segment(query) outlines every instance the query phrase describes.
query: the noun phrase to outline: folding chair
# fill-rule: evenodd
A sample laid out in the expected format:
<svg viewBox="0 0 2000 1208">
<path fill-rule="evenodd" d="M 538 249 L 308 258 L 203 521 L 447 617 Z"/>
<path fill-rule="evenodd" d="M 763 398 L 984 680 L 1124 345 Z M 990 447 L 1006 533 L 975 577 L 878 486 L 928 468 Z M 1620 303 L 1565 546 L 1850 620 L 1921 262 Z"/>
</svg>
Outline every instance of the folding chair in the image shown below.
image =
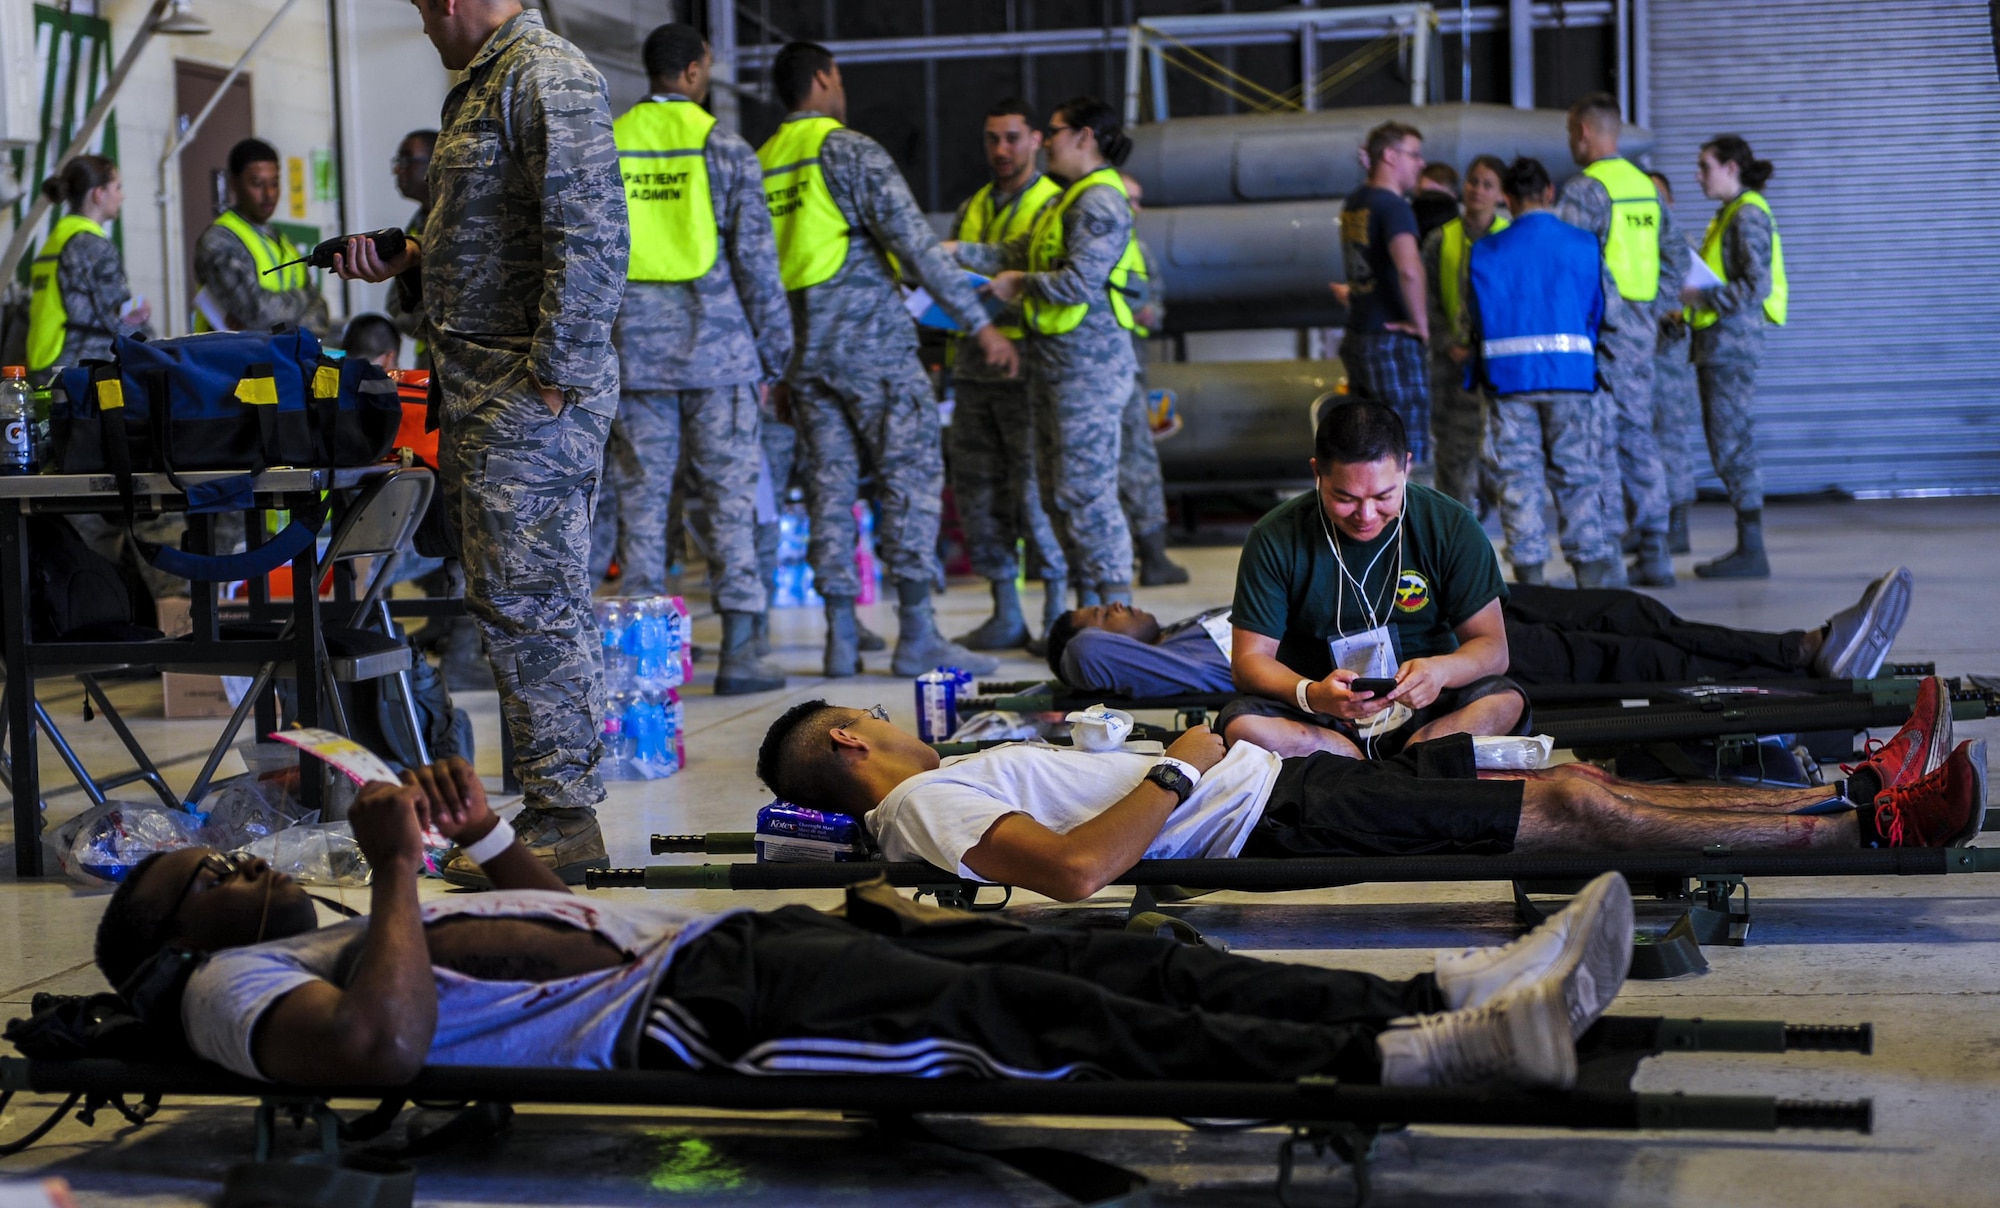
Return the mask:
<svg viewBox="0 0 2000 1208">
<path fill-rule="evenodd" d="M 37 679 L 73 676 L 84 687 L 87 708 L 92 707 L 108 722 L 136 764 L 133 770 L 102 778 L 91 773 L 38 698 L 33 706 L 37 724 L 93 805 L 103 805 L 109 792 L 132 783 L 145 782 L 168 808 L 179 809 L 182 804 L 104 693 L 96 675 L 110 671 L 125 670 L 129 665 L 112 666 L 96 665 L 89 669 L 57 668 L 48 675 L 37 675 Z M 13 793 L 12 760 L 4 749 L 4 735 L 0 735 L 0 784 Z M 0 690 L 0 716 L 5 714 L 5 693 Z"/>
<path fill-rule="evenodd" d="M 398 469 L 368 484 L 348 507 L 329 542 L 323 565 L 330 567 L 364 557 L 376 558 L 367 586 L 356 601 L 350 625 L 323 628 L 326 653 L 317 672 L 330 704 L 333 729 L 350 732 L 336 685 L 394 678 L 403 722 L 421 762 L 430 759 L 410 682 L 411 650 L 390 619 L 386 599 L 397 560 L 407 550 L 434 491 L 434 476 L 426 469 Z M 254 682 L 234 711 L 185 799 L 190 804 L 199 801 L 262 693 L 275 678 L 294 678 L 305 691 L 310 680 L 291 662 L 274 661 L 255 666 L 230 667 L 211 664 L 187 668 L 201 673 L 251 675 Z M 227 625 L 223 636 L 288 638 L 296 623 L 288 619 L 274 634 L 266 627 Z M 294 591 L 316 589 L 316 585 L 294 585 Z"/>
</svg>

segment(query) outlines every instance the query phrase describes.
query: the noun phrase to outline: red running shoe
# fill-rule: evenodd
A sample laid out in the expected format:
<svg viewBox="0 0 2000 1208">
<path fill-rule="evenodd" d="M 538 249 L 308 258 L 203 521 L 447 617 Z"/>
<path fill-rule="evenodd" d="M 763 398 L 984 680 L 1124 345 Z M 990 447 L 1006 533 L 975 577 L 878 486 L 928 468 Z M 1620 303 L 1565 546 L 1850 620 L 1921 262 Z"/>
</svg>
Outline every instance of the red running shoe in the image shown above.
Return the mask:
<svg viewBox="0 0 2000 1208">
<path fill-rule="evenodd" d="M 1950 698 L 1942 680 L 1936 676 L 1928 676 L 1920 682 L 1915 705 L 1910 718 L 1896 734 L 1870 751 L 1863 763 L 1842 769 L 1850 775 L 1863 768 L 1871 769 L 1879 778 L 1881 791 L 1899 788 L 1938 770 L 1952 750 L 1953 734 Z"/>
<path fill-rule="evenodd" d="M 1963 846 L 1982 830 L 1986 806 L 1987 773 L 1985 740 L 1971 740 L 1961 744 L 1937 770 L 1910 783 L 1884 791 L 1875 798 L 1873 822 L 1881 842 L 1890 847 L 1934 847 Z"/>
</svg>

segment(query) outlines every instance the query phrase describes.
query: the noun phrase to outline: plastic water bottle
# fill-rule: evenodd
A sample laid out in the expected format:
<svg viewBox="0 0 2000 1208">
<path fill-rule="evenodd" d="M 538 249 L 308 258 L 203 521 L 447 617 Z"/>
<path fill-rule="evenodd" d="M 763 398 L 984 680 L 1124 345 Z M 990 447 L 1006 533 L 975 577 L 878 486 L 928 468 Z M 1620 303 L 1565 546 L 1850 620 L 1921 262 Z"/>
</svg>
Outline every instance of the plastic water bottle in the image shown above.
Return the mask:
<svg viewBox="0 0 2000 1208">
<path fill-rule="evenodd" d="M 17 475 L 34 474 L 39 470 L 36 454 L 33 396 L 26 379 L 25 366 L 9 365 L 0 370 L 0 430 L 4 430 L 4 443 L 0 443 L 0 474 Z"/>
<path fill-rule="evenodd" d="M 632 741 L 632 761 L 642 774 L 649 778 L 664 774 L 662 767 L 671 759 L 667 744 L 667 728 L 663 706 L 654 694 L 648 693 L 637 697 L 627 710 L 627 727 Z"/>
<path fill-rule="evenodd" d="M 625 761 L 626 735 L 626 697 L 621 693 L 610 693 L 607 697 L 601 736 L 603 744 L 602 772 L 607 778 L 621 779 Z"/>
<path fill-rule="evenodd" d="M 601 634 L 601 652 L 607 691 L 615 693 L 628 690 L 631 680 L 631 667 L 624 648 L 624 639 L 627 622 L 625 611 L 617 600 L 597 604 L 598 618 Z"/>
<path fill-rule="evenodd" d="M 960 688 L 958 673 L 952 668 L 940 668 L 920 674 L 915 681 L 918 737 L 926 743 L 946 742 L 957 729 L 957 704 Z"/>
</svg>

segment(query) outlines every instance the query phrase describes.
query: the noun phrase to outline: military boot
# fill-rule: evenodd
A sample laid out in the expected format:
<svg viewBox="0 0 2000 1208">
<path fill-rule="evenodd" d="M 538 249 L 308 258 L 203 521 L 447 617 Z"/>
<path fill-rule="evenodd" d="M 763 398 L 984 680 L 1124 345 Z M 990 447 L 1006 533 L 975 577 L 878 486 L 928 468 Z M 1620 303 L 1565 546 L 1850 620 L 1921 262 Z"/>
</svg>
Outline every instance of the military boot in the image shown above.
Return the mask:
<svg viewBox="0 0 2000 1208">
<path fill-rule="evenodd" d="M 599 822 L 594 812 L 546 811 L 531 807 L 521 811 L 511 822 L 519 842 L 566 884 L 581 884 L 587 869 L 610 867 Z M 484 871 L 459 849 L 451 854 L 440 874 L 447 883 L 463 888 L 486 890 L 494 887 Z"/>
<path fill-rule="evenodd" d="M 990 656 L 976 653 L 946 639 L 936 628 L 931 583 L 926 580 L 897 580 L 899 634 L 891 665 L 892 673 L 901 676 L 914 676 L 939 666 L 952 666 L 976 675 L 988 674 L 997 669 L 1000 661 Z"/>
<path fill-rule="evenodd" d="M 771 652 L 769 633 L 769 615 L 767 610 L 752 614 L 753 619 L 752 630 L 751 649 L 754 656 L 759 659 L 768 658 Z"/>
<path fill-rule="evenodd" d="M 786 678 L 784 670 L 775 664 L 759 659 L 755 652 L 755 614 L 737 611 L 726 611 L 721 614 L 723 626 L 723 639 L 714 689 L 715 695 L 735 695 L 778 690 L 785 686 Z"/>
<path fill-rule="evenodd" d="M 1760 511 L 1742 511 L 1737 514 L 1737 546 L 1729 555 L 1694 567 L 1698 577 L 1714 579 L 1761 578 L 1770 577 L 1770 568 L 1764 546 Z"/>
<path fill-rule="evenodd" d="M 1668 530 L 1668 553 L 1677 555 L 1691 553 L 1690 522 L 1690 505 L 1686 503 L 1673 504 L 1670 510 Z"/>
<path fill-rule="evenodd" d="M 994 603 L 994 614 L 975 629 L 957 639 L 960 644 L 971 650 L 1001 650 L 1021 648 L 1030 637 L 1022 612 L 1019 596 L 1014 579 L 991 580 L 990 587 Z"/>
<path fill-rule="evenodd" d="M 1541 586 L 1546 584 L 1545 570 L 1542 564 L 1529 564 L 1515 563 L 1513 567 L 1514 583 L 1521 585 Z"/>
<path fill-rule="evenodd" d="M 857 618 L 854 623 L 855 627 L 857 649 L 862 652 L 873 653 L 885 651 L 889 647 L 885 638 L 868 627 Z"/>
<path fill-rule="evenodd" d="M 1629 574 L 1630 582 L 1635 586 L 1670 587 L 1676 583 L 1667 532 L 1642 533 L 1637 559 L 1631 564 Z"/>
<path fill-rule="evenodd" d="M 1573 567 L 1576 577 L 1576 585 L 1580 590 L 1606 587 L 1621 587 L 1626 585 L 1625 567 L 1621 557 L 1615 556 L 1606 559 L 1574 563 Z"/>
<path fill-rule="evenodd" d="M 828 596 L 824 600 L 827 634 L 822 673 L 831 678 L 856 676 L 862 670 L 853 598 Z"/>
<path fill-rule="evenodd" d="M 1188 583 L 1191 575 L 1186 568 L 1172 561 L 1166 553 L 1167 530 L 1164 526 L 1149 533 L 1136 537 L 1134 543 L 1139 555 L 1139 584 L 1146 586 L 1178 585 Z"/>
<path fill-rule="evenodd" d="M 1044 581 L 1044 597 L 1041 623 L 1038 632 L 1030 637 L 1025 647 L 1028 654 L 1038 658 L 1047 657 L 1047 636 L 1054 626 L 1055 622 L 1069 610 L 1065 596 L 1065 584 L 1060 580 L 1050 579 Z"/>
</svg>

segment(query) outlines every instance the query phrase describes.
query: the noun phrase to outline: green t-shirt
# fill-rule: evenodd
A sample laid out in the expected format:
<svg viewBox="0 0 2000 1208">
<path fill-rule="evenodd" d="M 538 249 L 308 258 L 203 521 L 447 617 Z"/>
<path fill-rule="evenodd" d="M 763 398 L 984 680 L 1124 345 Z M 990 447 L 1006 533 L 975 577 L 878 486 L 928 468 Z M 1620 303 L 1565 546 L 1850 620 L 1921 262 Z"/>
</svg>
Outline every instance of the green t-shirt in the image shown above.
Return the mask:
<svg viewBox="0 0 2000 1208">
<path fill-rule="evenodd" d="M 1506 587 L 1493 546 L 1468 508 L 1435 490 L 1414 483 L 1408 486 L 1401 523 L 1403 547 L 1399 567 L 1393 545 L 1399 538 L 1395 523 L 1373 540 L 1362 544 L 1337 533 L 1341 559 L 1354 583 L 1341 578 L 1314 490 L 1306 492 L 1267 513 L 1254 527 L 1242 551 L 1231 624 L 1280 641 L 1276 659 L 1299 674 L 1321 680 L 1334 669 L 1327 640 L 1362 633 L 1372 627 L 1368 609 L 1357 597 L 1354 582 L 1364 587 L 1379 622 L 1389 625 L 1398 662 L 1452 652 L 1459 646 L 1454 630 L 1492 601 L 1506 599 Z"/>
</svg>

